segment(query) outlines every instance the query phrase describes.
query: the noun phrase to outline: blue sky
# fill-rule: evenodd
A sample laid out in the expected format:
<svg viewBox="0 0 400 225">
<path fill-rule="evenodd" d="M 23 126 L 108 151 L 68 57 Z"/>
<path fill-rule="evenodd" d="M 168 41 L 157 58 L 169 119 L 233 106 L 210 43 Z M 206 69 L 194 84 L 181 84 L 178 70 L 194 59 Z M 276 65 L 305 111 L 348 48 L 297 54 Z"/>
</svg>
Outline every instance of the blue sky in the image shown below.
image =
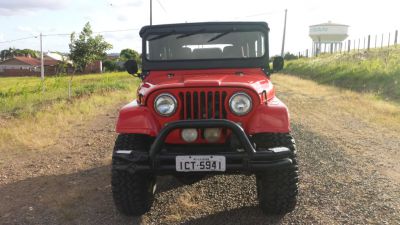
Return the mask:
<svg viewBox="0 0 400 225">
<path fill-rule="evenodd" d="M 308 35 L 308 25 L 316 24 L 331 21 L 350 25 L 350 38 L 358 38 L 368 34 L 372 35 L 393 32 L 400 27 L 399 1 L 393 0 L 367 1 L 335 0 L 310 0 L 306 1 L 290 0 L 269 1 L 261 0 L 236 1 L 232 0 L 153 0 L 153 24 L 188 22 L 211 21 L 253 21 L 267 21 L 271 27 L 270 38 L 270 51 L 272 55 L 280 52 L 283 24 L 283 9 L 288 8 L 287 44 L 285 49 L 292 52 L 302 51 L 311 47 L 311 41 Z M 47 34 L 70 33 L 74 31 L 79 32 L 85 23 L 89 21 L 94 31 L 102 31 L 132 29 L 137 29 L 149 23 L 149 0 L 88 0 L 84 1 L 74 0 L 0 0 L 0 42 L 39 34 L 41 32 Z M 117 52 L 125 48 L 133 48 L 140 51 L 140 42 L 138 30 L 103 34 L 106 40 L 115 46 L 110 52 Z M 68 52 L 69 36 L 53 36 L 44 38 L 44 50 Z M 34 38 L 10 43 L 0 43 L 0 49 L 11 47 L 39 49 L 39 40 Z"/>
</svg>

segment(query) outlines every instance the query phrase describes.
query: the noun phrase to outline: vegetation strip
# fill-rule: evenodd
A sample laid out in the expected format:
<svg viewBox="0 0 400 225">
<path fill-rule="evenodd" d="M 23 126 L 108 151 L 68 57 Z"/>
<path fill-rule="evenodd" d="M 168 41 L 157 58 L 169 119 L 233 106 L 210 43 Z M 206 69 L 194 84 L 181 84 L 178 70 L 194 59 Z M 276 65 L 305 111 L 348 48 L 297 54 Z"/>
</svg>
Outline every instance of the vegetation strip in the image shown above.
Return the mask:
<svg viewBox="0 0 400 225">
<path fill-rule="evenodd" d="M 325 55 L 321 55 L 317 57 L 309 58 L 303 58 L 296 60 L 287 61 L 284 73 L 293 74 L 300 77 L 313 80 L 323 84 L 327 84 L 360 92 L 366 92 L 371 93 L 383 99 L 390 100 L 400 101 L 400 48 L 392 47 L 388 48 L 371 50 L 368 52 L 355 52 L 343 54 Z"/>
<path fill-rule="evenodd" d="M 126 73 L 120 72 L 122 73 L 107 73 L 99 75 L 83 75 L 74 77 L 72 83 L 72 88 L 71 99 L 68 98 L 68 84 L 70 77 L 66 76 L 62 76 L 46 78 L 44 85 L 45 90 L 42 89 L 42 81 L 38 78 L 25 77 L 11 78 L 2 78 L 0 81 L 0 116 L 8 118 L 10 117 L 31 116 L 45 108 L 61 101 L 68 100 L 70 101 L 77 98 L 88 96 L 94 94 L 99 94 L 119 90 L 129 90 L 133 92 L 137 85 L 138 81 L 134 79 Z"/>
<path fill-rule="evenodd" d="M 57 137 L 68 130 L 76 124 L 96 116 L 100 113 L 110 109 L 110 107 L 118 108 L 121 103 L 126 103 L 134 98 L 134 90 L 137 88 L 138 80 L 124 73 L 78 76 L 74 82 L 73 88 L 74 92 L 72 99 L 68 99 L 67 86 L 69 77 L 46 78 L 46 91 L 38 90 L 28 95 L 9 95 L 9 97 L 0 97 L 1 104 L 0 113 L 0 152 L 15 149 L 39 149 L 53 144 L 57 141 Z M 1 80 L 10 88 L 21 86 L 34 89 L 35 85 L 41 84 L 39 79 L 34 80 L 30 78 L 17 78 Z M 2 91 L 8 88 L 2 85 Z M 66 88 L 60 88 L 61 85 Z"/>
</svg>

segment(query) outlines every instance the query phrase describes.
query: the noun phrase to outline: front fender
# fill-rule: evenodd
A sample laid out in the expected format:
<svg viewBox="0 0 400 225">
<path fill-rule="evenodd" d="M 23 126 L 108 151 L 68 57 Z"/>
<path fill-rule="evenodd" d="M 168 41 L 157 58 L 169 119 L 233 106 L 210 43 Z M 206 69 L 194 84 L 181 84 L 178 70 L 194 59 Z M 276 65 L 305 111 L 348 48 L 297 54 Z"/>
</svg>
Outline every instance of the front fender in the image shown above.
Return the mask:
<svg viewBox="0 0 400 225">
<path fill-rule="evenodd" d="M 268 104 L 262 104 L 257 107 L 256 111 L 250 119 L 247 128 L 249 134 L 264 133 L 290 133 L 290 128 L 289 113 L 287 108 L 285 104 L 276 97 L 271 100 L 266 103 Z"/>
<path fill-rule="evenodd" d="M 151 136 L 155 136 L 159 133 L 160 129 L 160 125 L 154 117 L 153 115 L 147 107 L 143 107 L 138 105 L 135 99 L 134 101 L 124 106 L 120 111 L 116 127 L 116 133 L 128 133 L 143 134 Z"/>
</svg>

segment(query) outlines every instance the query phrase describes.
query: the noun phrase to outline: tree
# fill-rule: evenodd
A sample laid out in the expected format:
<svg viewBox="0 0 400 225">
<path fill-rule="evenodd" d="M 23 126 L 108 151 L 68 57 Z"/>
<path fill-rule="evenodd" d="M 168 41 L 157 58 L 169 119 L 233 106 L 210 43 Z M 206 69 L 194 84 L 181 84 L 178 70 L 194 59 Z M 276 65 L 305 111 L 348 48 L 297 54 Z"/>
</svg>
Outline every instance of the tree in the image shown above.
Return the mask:
<svg viewBox="0 0 400 225">
<path fill-rule="evenodd" d="M 0 56 L 1 60 L 4 60 L 15 57 L 16 56 L 23 56 L 27 57 L 30 56 L 34 58 L 38 58 L 39 54 L 39 52 L 34 50 L 28 49 L 22 49 L 8 48 L 10 49 L 5 49 L 1 51 L 0 52 Z"/>
<path fill-rule="evenodd" d="M 117 66 L 115 61 L 109 60 L 105 60 L 103 63 L 103 65 L 105 69 L 106 72 L 112 72 L 117 70 Z"/>
<path fill-rule="evenodd" d="M 112 45 L 106 42 L 102 36 L 100 35 L 93 36 L 93 32 L 89 22 L 87 22 L 79 36 L 77 38 L 75 33 L 71 33 L 71 43 L 69 44 L 70 52 L 69 58 L 73 61 L 75 69 L 83 72 L 87 65 L 97 60 L 103 60 L 106 56 L 106 51 L 112 48 Z"/>
<path fill-rule="evenodd" d="M 108 43 L 104 40 L 103 36 L 99 35 L 93 36 L 93 32 L 89 22 L 87 22 L 84 27 L 79 36 L 77 38 L 75 33 L 72 33 L 70 39 L 71 41 L 69 45 L 70 51 L 69 57 L 73 62 L 74 71 L 71 75 L 70 81 L 69 82 L 69 86 L 68 90 L 69 98 L 71 98 L 71 91 L 72 81 L 74 74 L 77 70 L 83 72 L 87 65 L 97 60 L 101 60 L 106 58 L 106 51 L 112 48 L 112 45 Z"/>
<path fill-rule="evenodd" d="M 120 58 L 123 62 L 124 61 L 131 59 L 135 60 L 139 65 L 140 61 L 140 54 L 134 50 L 132 49 L 126 48 L 128 49 L 123 49 L 120 53 Z"/>
<path fill-rule="evenodd" d="M 290 60 L 298 59 L 298 56 L 295 55 L 289 52 L 288 52 L 284 55 L 284 59 L 289 61 Z"/>
<path fill-rule="evenodd" d="M 132 49 L 123 49 L 120 53 L 120 57 L 119 57 L 121 61 L 126 61 L 130 59 L 132 59 L 136 61 L 138 65 L 141 65 L 141 54 Z"/>
<path fill-rule="evenodd" d="M 1 60 L 5 60 L 10 58 L 14 58 L 12 57 L 16 56 L 16 49 L 14 48 L 11 48 L 3 50 L 0 52 L 1 58 Z"/>
</svg>

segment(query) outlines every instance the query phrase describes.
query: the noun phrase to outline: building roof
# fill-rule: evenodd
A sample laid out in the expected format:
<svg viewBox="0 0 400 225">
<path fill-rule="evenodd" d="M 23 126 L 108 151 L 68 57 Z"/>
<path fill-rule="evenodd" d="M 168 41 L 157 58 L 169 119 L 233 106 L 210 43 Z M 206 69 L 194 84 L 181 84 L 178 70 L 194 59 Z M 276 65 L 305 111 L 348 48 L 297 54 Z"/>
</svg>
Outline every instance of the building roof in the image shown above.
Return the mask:
<svg viewBox="0 0 400 225">
<path fill-rule="evenodd" d="M 40 60 L 36 59 L 37 58 L 27 57 L 22 56 L 18 56 L 13 58 L 26 64 L 28 64 L 34 66 L 39 66 L 40 64 Z"/>
<path fill-rule="evenodd" d="M 48 52 L 43 54 L 45 55 L 45 56 L 54 60 L 62 61 L 64 57 L 64 56 L 58 53 L 54 52 Z"/>
<path fill-rule="evenodd" d="M 16 57 L 8 59 L 2 62 L 0 62 L 0 64 L 5 65 L 13 65 L 11 61 L 14 60 L 16 60 L 23 63 L 24 64 L 34 66 L 39 66 L 41 65 L 41 61 L 39 59 L 30 57 L 20 56 L 16 56 Z M 58 63 L 58 61 L 53 59 L 45 59 L 44 61 L 44 65 L 46 66 L 50 66 L 57 65 Z"/>
<path fill-rule="evenodd" d="M 318 26 L 346 26 L 348 27 L 349 25 L 340 24 L 336 23 L 332 23 L 331 21 L 326 22 L 328 23 L 323 23 L 309 26 L 311 27 Z"/>
</svg>

